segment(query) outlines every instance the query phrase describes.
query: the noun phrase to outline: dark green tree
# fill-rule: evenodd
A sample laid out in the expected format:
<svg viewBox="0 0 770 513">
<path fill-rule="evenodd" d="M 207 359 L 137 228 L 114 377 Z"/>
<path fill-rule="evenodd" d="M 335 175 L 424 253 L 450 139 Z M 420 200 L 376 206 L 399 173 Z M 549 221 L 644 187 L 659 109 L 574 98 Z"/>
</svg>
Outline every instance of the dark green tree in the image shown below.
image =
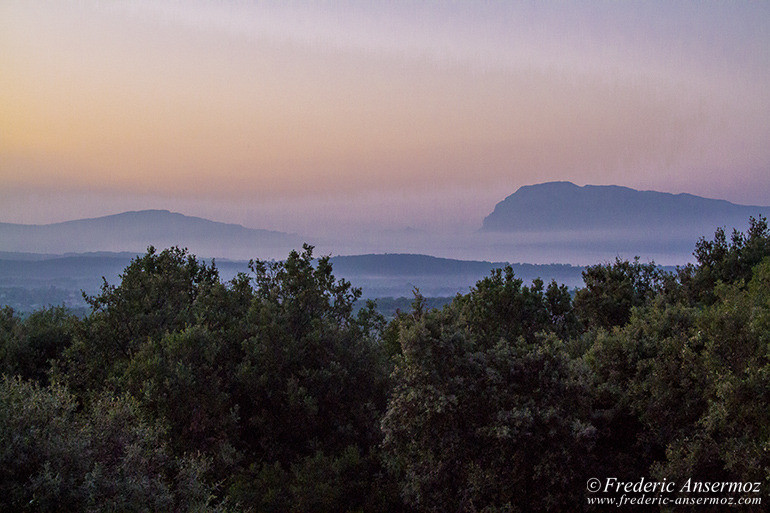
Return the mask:
<svg viewBox="0 0 770 513">
<path fill-rule="evenodd" d="M 643 305 L 662 289 L 664 276 L 654 263 L 642 264 L 638 258 L 631 262 L 617 258 L 614 263 L 589 266 L 583 271 L 583 279 L 586 286 L 575 293 L 574 308 L 579 319 L 587 326 L 608 329 L 624 325 L 630 318 L 632 308 Z"/>
<path fill-rule="evenodd" d="M 52 364 L 59 359 L 64 351 L 71 343 L 80 323 L 78 318 L 63 307 L 51 307 L 36 311 L 22 320 L 15 316 L 10 308 L 7 307 L 0 312 L 0 373 L 11 376 L 16 375 L 47 385 Z"/>
<path fill-rule="evenodd" d="M 335 279 L 327 256 L 313 260 L 311 246 L 305 245 L 302 252 L 293 252 L 282 262 L 252 261 L 254 299 L 247 315 L 248 331 L 252 334 L 243 344 L 244 358 L 238 369 L 238 402 L 242 425 L 241 435 L 248 459 L 255 463 L 239 476 L 231 491 L 237 500 L 265 510 L 280 510 L 290 503 L 292 510 L 313 511 L 353 510 L 364 506 L 369 498 L 360 490 L 372 487 L 370 467 L 376 460 L 373 453 L 380 439 L 379 422 L 386 403 L 387 385 L 383 354 L 375 338 L 382 323 L 369 306 L 358 316 L 353 316 L 353 303 L 361 294 L 347 282 Z M 349 483 L 345 487 L 329 490 L 329 478 L 334 483 Z M 357 473 L 362 476 L 363 483 L 349 479 Z M 324 480 L 309 479 L 308 475 L 324 475 Z"/>
<path fill-rule="evenodd" d="M 756 218 L 750 217 L 748 229 L 745 234 L 734 229 L 729 241 L 723 228 L 717 229 L 712 240 L 702 238 L 697 242 L 694 254 L 697 263 L 684 266 L 678 270 L 677 287 L 672 290 L 675 300 L 686 301 L 692 304 L 711 304 L 717 300 L 714 291 L 718 282 L 733 283 L 742 280 L 746 283 L 751 279 L 753 268 L 770 255 L 770 233 L 766 217 L 760 216 Z"/>
<path fill-rule="evenodd" d="M 4 511 L 72 512 L 147 511 L 217 511 L 220 507 L 212 503 L 213 488 L 202 479 L 207 467 L 206 461 L 191 457 L 180 460 L 174 459 L 167 450 L 161 426 L 148 420 L 140 411 L 136 402 L 126 397 L 102 397 L 94 401 L 93 408 L 79 412 L 75 399 L 66 389 L 58 385 L 46 387 L 20 379 L 3 377 L 0 381 L 0 508 Z"/>
<path fill-rule="evenodd" d="M 118 382 L 132 358 L 148 340 L 162 336 L 168 332 L 178 331 L 197 322 L 196 302 L 219 283 L 218 272 L 213 263 L 207 266 L 181 248 L 169 248 L 158 253 L 151 246 L 145 255 L 135 258 L 120 276 L 121 280 L 118 285 L 110 285 L 105 281 L 100 294 L 86 298 L 93 311 L 84 321 L 82 331 L 67 351 L 62 368 L 63 376 L 72 389 L 79 395 L 101 390 L 106 386 L 119 390 Z"/>
<path fill-rule="evenodd" d="M 538 333 L 546 331 L 564 335 L 573 332 L 576 327 L 576 320 L 572 312 L 570 295 L 567 288 L 551 281 L 546 292 L 542 280 L 536 278 L 530 286 L 523 286 L 523 281 L 515 277 L 514 272 L 510 265 L 504 268 L 493 270 L 490 275 L 479 281 L 468 295 L 460 296 L 456 299 L 462 311 L 462 317 L 470 331 L 482 339 L 493 341 L 502 338 L 513 341 L 523 336 L 529 344 L 534 341 Z"/>
<path fill-rule="evenodd" d="M 579 362 L 572 361 L 560 341 L 552 334 L 552 317 L 542 292 L 542 282 L 536 282 L 531 289 L 523 286 L 509 271 L 496 271 L 469 293 L 441 311 L 427 311 L 410 322 L 402 322 L 399 337 L 402 348 L 393 377 L 394 387 L 383 422 L 385 461 L 398 479 L 403 498 L 418 511 L 552 511 L 576 505 L 584 487 L 584 463 L 594 436 L 594 428 L 585 421 L 587 393 Z"/>
<path fill-rule="evenodd" d="M 611 332 L 599 331 L 584 358 L 592 371 L 594 382 L 591 387 L 593 398 L 592 421 L 599 433 L 594 454 L 597 474 L 629 479 L 639 475 L 648 475 L 651 465 L 664 459 L 667 445 L 676 438 L 687 436 L 705 410 L 706 402 L 702 394 L 708 380 L 702 362 L 703 342 L 697 336 L 698 311 L 678 304 L 672 305 L 657 299 L 649 306 L 635 309 L 626 325 Z"/>
<path fill-rule="evenodd" d="M 690 477 L 719 478 L 730 481 L 762 482 L 763 493 L 770 488 L 770 429 L 770 351 L 770 258 L 766 257 L 762 262 L 754 267 L 752 279 L 745 286 L 742 279 L 733 284 L 721 283 L 714 290 L 715 302 L 702 311 L 698 319 L 696 337 L 703 347 L 701 358 L 701 374 L 707 377 L 706 384 L 692 389 L 691 394 L 698 394 L 706 404 L 696 422 L 691 424 L 685 436 L 674 437 L 668 447 L 666 460 L 657 466 L 658 474 L 684 478 Z"/>
<path fill-rule="evenodd" d="M 206 328 L 196 325 L 149 341 L 132 357 L 121 383 L 123 388 L 139 399 L 144 409 L 154 418 L 162 419 L 169 430 L 169 438 L 175 454 L 205 454 L 213 458 L 217 471 L 223 474 L 231 470 L 236 461 L 236 449 L 239 425 L 238 407 L 231 394 L 238 361 L 232 361 L 227 350 L 228 343 L 221 333 L 213 333 Z"/>
</svg>

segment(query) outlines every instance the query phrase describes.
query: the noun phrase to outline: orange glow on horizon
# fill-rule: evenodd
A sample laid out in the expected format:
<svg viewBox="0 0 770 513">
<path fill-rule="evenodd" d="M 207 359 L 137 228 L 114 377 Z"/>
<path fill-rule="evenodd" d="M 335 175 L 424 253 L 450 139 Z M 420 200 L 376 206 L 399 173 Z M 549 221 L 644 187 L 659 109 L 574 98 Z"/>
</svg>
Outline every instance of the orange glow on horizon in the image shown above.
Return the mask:
<svg viewBox="0 0 770 513">
<path fill-rule="evenodd" d="M 310 7 L 230 6 L 197 1 L 183 13 L 166 3 L 106 4 L 69 6 L 43 2 L 9 2 L 0 13 L 0 147 L 0 187 L 63 189 L 214 198 L 237 201 L 378 193 L 400 194 L 402 190 L 432 191 L 438 186 L 475 192 L 501 189 L 501 198 L 523 184 L 562 179 L 583 183 L 616 183 L 664 190 L 692 182 L 706 191 L 723 189 L 726 170 L 737 170 L 756 182 L 745 190 L 770 190 L 770 183 L 759 171 L 770 165 L 770 102 L 768 53 L 756 42 L 768 36 L 757 32 L 745 45 L 758 55 L 742 55 L 752 66 L 717 55 L 706 61 L 709 48 L 699 48 L 699 34 L 680 34 L 682 54 L 663 37 L 647 42 L 605 27 L 569 26 L 554 13 L 534 13 L 553 25 L 528 26 L 526 17 L 503 10 L 509 27 L 466 6 L 468 20 L 439 9 L 429 20 L 416 20 L 394 9 L 384 18 L 317 12 Z"/>
</svg>

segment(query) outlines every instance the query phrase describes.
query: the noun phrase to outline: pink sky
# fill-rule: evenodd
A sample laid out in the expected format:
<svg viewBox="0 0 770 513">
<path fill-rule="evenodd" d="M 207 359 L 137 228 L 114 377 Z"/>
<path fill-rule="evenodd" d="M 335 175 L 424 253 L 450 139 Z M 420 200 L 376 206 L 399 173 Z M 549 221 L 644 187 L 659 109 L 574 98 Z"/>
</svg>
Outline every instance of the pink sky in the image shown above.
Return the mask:
<svg viewBox="0 0 770 513">
<path fill-rule="evenodd" d="M 376 228 L 474 229 L 494 205 L 522 185 L 557 180 L 699 194 L 745 204 L 770 205 L 770 8 L 767 3 L 597 2 L 511 5 L 507 2 L 180 2 L 176 1 L 76 2 L 8 0 L 0 5 L 0 222 L 43 223 L 148 208 L 164 208 L 254 227 L 306 233 Z"/>
</svg>

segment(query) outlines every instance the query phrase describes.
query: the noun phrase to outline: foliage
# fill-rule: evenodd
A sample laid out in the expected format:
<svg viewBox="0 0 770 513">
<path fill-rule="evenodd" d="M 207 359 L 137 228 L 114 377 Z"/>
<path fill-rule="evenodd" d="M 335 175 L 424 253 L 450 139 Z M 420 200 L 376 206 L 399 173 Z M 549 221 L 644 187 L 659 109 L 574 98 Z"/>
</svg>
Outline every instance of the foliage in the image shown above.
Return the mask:
<svg viewBox="0 0 770 513">
<path fill-rule="evenodd" d="M 770 374 L 770 257 L 766 257 L 761 263 L 754 267 L 752 280 L 744 286 L 742 280 L 735 284 L 720 283 L 715 289 L 716 303 L 703 311 L 699 319 L 697 337 L 702 341 L 703 349 L 701 358 L 703 374 L 710 378 L 698 389 L 706 403 L 690 434 L 675 438 L 667 452 L 667 459 L 657 467 L 660 474 L 679 476 L 722 476 L 726 479 L 756 482 L 762 482 L 765 491 L 770 484 Z"/>
<path fill-rule="evenodd" d="M 679 437 L 686 436 L 705 408 L 705 399 L 695 391 L 702 390 L 708 377 L 703 371 L 701 356 L 703 344 L 696 334 L 697 312 L 690 308 L 657 301 L 647 307 L 634 311 L 628 324 L 610 333 L 600 331 L 584 358 L 593 372 L 593 422 L 600 435 L 597 441 L 598 450 L 596 456 L 597 472 L 629 479 L 646 474 L 651 463 L 663 459 L 667 444 Z"/>
<path fill-rule="evenodd" d="M 578 290 L 575 296 L 575 313 L 588 327 L 610 329 L 616 326 L 623 326 L 629 320 L 632 308 L 641 306 L 661 290 L 663 276 L 654 263 L 642 264 L 638 258 L 631 262 L 618 259 L 613 263 L 588 266 L 583 272 L 583 277 L 586 287 Z"/>
<path fill-rule="evenodd" d="M 23 319 L 16 317 L 12 309 L 5 307 L 0 312 L 0 373 L 16 375 L 47 385 L 52 362 L 60 358 L 65 349 L 70 346 L 74 335 L 79 325 L 79 319 L 63 307 L 51 307 L 36 311 Z"/>
<path fill-rule="evenodd" d="M 243 490 L 247 481 L 258 489 L 274 481 L 268 477 L 286 473 L 290 487 L 279 492 L 262 488 L 264 494 L 277 497 L 291 496 L 294 507 L 313 508 L 291 483 L 304 479 L 305 474 L 321 465 L 326 467 L 323 474 L 328 477 L 339 473 L 336 462 L 349 460 L 344 453 L 368 454 L 379 441 L 379 418 L 385 406 L 387 385 L 382 355 L 373 337 L 380 331 L 383 322 L 370 305 L 353 317 L 353 303 L 361 294 L 347 282 L 334 280 L 327 258 L 319 258 L 313 266 L 312 247 L 305 246 L 303 253 L 291 252 L 286 262 L 252 262 L 252 269 L 255 275 L 255 298 L 247 315 L 252 335 L 242 343 L 244 355 L 238 367 L 236 379 L 242 425 L 242 440 L 247 459 L 261 461 L 269 465 L 255 466 L 239 477 L 238 489 Z M 337 504 L 333 509 L 359 507 L 364 496 L 344 492 L 336 500 L 329 499 L 326 504 Z M 365 458 L 357 456 L 355 467 L 370 465 Z M 253 500 L 240 496 L 243 503 Z M 318 500 L 326 494 L 319 491 Z"/>
<path fill-rule="evenodd" d="M 512 511 L 542 511 L 566 508 L 577 499 L 575 493 L 581 472 L 581 462 L 589 447 L 593 429 L 582 420 L 580 404 L 586 396 L 563 348 L 554 336 L 536 336 L 533 330 L 551 326 L 540 282 L 529 289 L 503 270 L 480 284 L 475 291 L 441 311 L 426 312 L 401 330 L 402 356 L 398 359 L 393 377 L 394 388 L 383 423 L 385 452 L 391 471 L 398 475 L 403 496 L 410 505 L 420 511 L 491 511 L 501 508 Z M 525 497 L 521 490 L 546 489 L 547 493 Z M 515 311 L 518 316 L 513 321 L 507 316 Z M 531 322 L 522 326 L 522 318 Z"/>
<path fill-rule="evenodd" d="M 184 250 L 174 248 L 157 253 L 153 248 L 130 264 L 116 287 L 105 284 L 100 295 L 88 299 L 93 309 L 56 366 L 55 376 L 68 384 L 88 409 L 96 408 L 101 396 L 126 394 L 135 399 L 142 413 L 165 427 L 163 439 L 173 457 L 180 459 L 199 454 L 208 462 L 206 478 L 226 490 L 246 508 L 261 508 L 267 504 L 261 497 L 275 497 L 281 507 L 310 507 L 311 496 L 336 509 L 355 509 L 371 499 L 378 468 L 379 421 L 387 399 L 387 373 L 382 352 L 377 342 L 386 322 L 371 303 L 352 314 L 360 291 L 344 280 L 335 280 L 328 257 L 314 259 L 309 245 L 280 262 L 251 261 L 251 275 L 241 274 L 227 284 L 221 283 L 215 266 L 201 263 Z M 307 488 L 308 472 L 314 475 L 323 467 L 323 476 L 337 476 L 332 494 L 313 493 Z M 366 489 L 368 493 L 338 492 L 337 487 L 350 482 L 353 474 L 362 476 L 355 490 Z M 264 478 L 269 475 L 286 477 L 278 481 Z"/>
<path fill-rule="evenodd" d="M 192 460 L 176 462 L 165 448 L 162 428 L 144 418 L 138 409 L 136 402 L 126 397 L 103 397 L 88 412 L 78 413 L 75 398 L 64 388 L 58 385 L 45 387 L 16 378 L 4 378 L 0 383 L 0 508 L 4 511 L 185 511 L 209 507 L 212 489 L 193 468 L 206 463 Z M 184 479 L 184 486 L 174 484 L 174 475 Z"/>
<path fill-rule="evenodd" d="M 567 288 L 551 282 L 545 292 L 543 282 L 539 279 L 534 280 L 531 287 L 523 286 L 523 281 L 515 277 L 512 266 L 492 271 L 490 275 L 478 282 L 468 295 L 459 297 L 457 301 L 461 306 L 463 317 L 469 330 L 481 339 L 494 343 L 500 338 L 513 341 L 522 336 L 529 343 L 534 342 L 537 334 L 543 331 L 549 331 L 564 336 L 574 332 L 576 320 L 572 311 L 570 294 Z"/>
<path fill-rule="evenodd" d="M 751 278 L 753 268 L 770 254 L 770 233 L 766 217 L 760 216 L 756 218 L 750 218 L 749 227 L 746 233 L 733 230 L 729 243 L 724 228 L 717 228 L 712 241 L 702 237 L 697 243 L 694 253 L 698 265 L 691 264 L 679 269 L 678 278 L 681 285 L 677 299 L 694 303 L 705 303 L 710 304 L 716 301 L 715 289 L 718 282 L 735 283 L 741 280 L 748 282 Z"/>
<path fill-rule="evenodd" d="M 181 331 L 167 334 L 144 345 L 130 362 L 123 381 L 127 390 L 140 400 L 143 407 L 153 418 L 163 419 L 170 431 L 170 438 L 176 454 L 201 453 L 211 455 L 224 470 L 232 463 L 234 449 L 232 444 L 237 438 L 239 417 L 238 409 L 229 392 L 232 388 L 231 379 L 232 367 L 226 359 L 226 343 L 221 337 L 200 326 L 194 326 Z"/>
<path fill-rule="evenodd" d="M 525 286 L 509 266 L 492 272 L 469 291 L 436 308 L 416 290 L 410 311 L 400 311 L 387 323 L 371 301 L 358 308 L 360 290 L 334 277 L 329 257 L 314 258 L 311 245 L 279 262 L 251 261 L 250 272 L 223 284 L 214 263 L 206 264 L 179 248 L 148 252 L 130 262 L 117 285 L 104 284 L 100 293 L 86 299 L 93 310 L 81 319 L 56 306 L 22 318 L 6 306 L 0 314 L 0 511 L 487 511 L 586 510 L 586 478 L 597 477 L 760 481 L 770 488 L 770 236 L 765 218 L 758 218 L 744 235 L 736 231 L 728 242 L 723 230 L 696 244 L 696 263 L 665 275 L 654 265 L 619 260 L 586 268 L 585 286 L 572 297 L 566 287 L 537 280 Z"/>
<path fill-rule="evenodd" d="M 121 275 L 121 283 L 116 286 L 104 282 L 100 295 L 85 298 L 94 311 L 84 320 L 82 333 L 68 350 L 64 362 L 64 379 L 79 395 L 107 388 L 118 389 L 116 382 L 133 356 L 148 339 L 182 329 L 196 321 L 196 300 L 218 283 L 218 273 L 214 265 L 206 266 L 184 250 L 177 248 L 166 249 L 159 253 L 151 246 L 145 255 L 135 258 Z"/>
</svg>

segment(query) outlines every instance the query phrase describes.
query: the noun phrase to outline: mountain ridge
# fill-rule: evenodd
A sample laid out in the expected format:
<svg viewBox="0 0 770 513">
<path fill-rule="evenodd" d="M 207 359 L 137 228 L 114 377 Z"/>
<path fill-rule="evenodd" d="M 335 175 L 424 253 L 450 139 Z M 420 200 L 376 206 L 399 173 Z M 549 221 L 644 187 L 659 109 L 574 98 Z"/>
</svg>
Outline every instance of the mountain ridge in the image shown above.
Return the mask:
<svg viewBox="0 0 770 513">
<path fill-rule="evenodd" d="M 234 229 L 284 235 L 295 235 L 289 233 L 272 230 L 248 228 L 236 223 L 228 223 L 216 221 L 196 216 L 192 216 L 175 212 L 165 209 L 145 209 L 143 210 L 135 210 L 95 217 L 63 221 L 52 223 L 33 224 L 17 223 L 6 223 L 0 222 L 0 226 L 39 227 L 62 227 L 80 224 L 87 224 L 129 220 L 133 221 L 140 220 L 152 220 L 157 221 L 160 215 L 167 221 L 182 221 L 207 225 L 213 225 L 230 227 Z"/>
<path fill-rule="evenodd" d="M 346 253 L 356 255 L 391 253 L 438 255 L 454 259 L 499 262 L 555 262 L 588 264 L 612 259 L 617 256 L 632 258 L 636 256 L 669 264 L 681 264 L 692 260 L 692 250 L 700 237 L 709 237 L 718 226 L 745 231 L 751 216 L 770 215 L 770 207 L 740 205 L 724 200 L 705 198 L 687 193 L 676 194 L 637 190 L 622 186 L 593 185 L 579 186 L 571 182 L 561 181 L 523 186 L 494 206 L 494 210 L 483 219 L 481 230 L 459 231 L 451 235 L 409 230 L 403 238 L 385 231 L 364 232 L 357 235 L 301 237 L 294 234 L 262 229 L 247 228 L 239 224 L 219 222 L 166 210 L 134 210 L 111 215 L 46 224 L 22 224 L 0 223 L 0 254 L 29 253 L 24 259 L 37 258 L 34 254 L 61 254 L 96 252 L 124 252 L 142 255 L 150 245 L 160 248 L 180 246 L 203 258 L 233 259 L 282 259 L 306 242 L 316 247 L 318 254 Z M 372 265 L 371 275 L 383 272 L 381 261 Z M 413 266 L 429 265 L 421 260 L 414 260 Z M 441 262 L 433 261 L 430 266 L 442 266 Z"/>
<path fill-rule="evenodd" d="M 104 280 L 111 284 L 120 282 L 120 275 L 137 255 L 104 252 L 63 255 L 43 255 L 0 253 L 0 304 L 8 304 L 17 310 L 27 312 L 52 304 L 66 303 L 70 307 L 87 308 L 81 292 L 91 295 L 97 294 Z M 412 297 L 412 291 L 417 288 L 425 297 L 452 297 L 459 293 L 465 293 L 494 269 L 504 267 L 508 263 L 441 258 L 428 255 L 391 253 L 337 256 L 330 256 L 334 277 L 349 281 L 353 286 L 362 288 L 363 298 L 370 299 L 388 297 Z M 582 286 L 582 267 L 564 264 L 533 264 L 511 263 L 516 276 L 528 284 L 535 278 L 542 278 L 546 283 L 553 279 L 570 287 Z M 223 282 L 233 279 L 240 273 L 249 273 L 248 260 L 215 259 L 215 263 Z"/>
<path fill-rule="evenodd" d="M 496 204 L 493 211 L 483 219 L 481 230 L 491 232 L 520 231 L 597 230 L 656 230 L 661 228 L 688 231 L 694 230 L 700 233 L 721 225 L 746 225 L 750 216 L 770 213 L 770 206 L 740 205 L 725 200 L 707 198 L 687 193 L 678 194 L 646 190 L 642 191 L 618 185 L 591 185 L 579 186 L 571 182 L 560 181 L 522 186 L 515 192 Z"/>
<path fill-rule="evenodd" d="M 189 248 L 193 252 L 207 256 L 217 256 L 225 248 L 229 254 L 250 258 L 282 256 L 303 242 L 296 235 L 277 231 L 247 228 L 239 224 L 219 222 L 166 210 L 138 210 L 98 217 L 43 224 L 24 224 L 0 223 L 0 251 L 7 252 L 47 253 L 56 254 L 111 251 L 143 253 L 150 245 L 158 247 L 180 246 Z"/>
</svg>

